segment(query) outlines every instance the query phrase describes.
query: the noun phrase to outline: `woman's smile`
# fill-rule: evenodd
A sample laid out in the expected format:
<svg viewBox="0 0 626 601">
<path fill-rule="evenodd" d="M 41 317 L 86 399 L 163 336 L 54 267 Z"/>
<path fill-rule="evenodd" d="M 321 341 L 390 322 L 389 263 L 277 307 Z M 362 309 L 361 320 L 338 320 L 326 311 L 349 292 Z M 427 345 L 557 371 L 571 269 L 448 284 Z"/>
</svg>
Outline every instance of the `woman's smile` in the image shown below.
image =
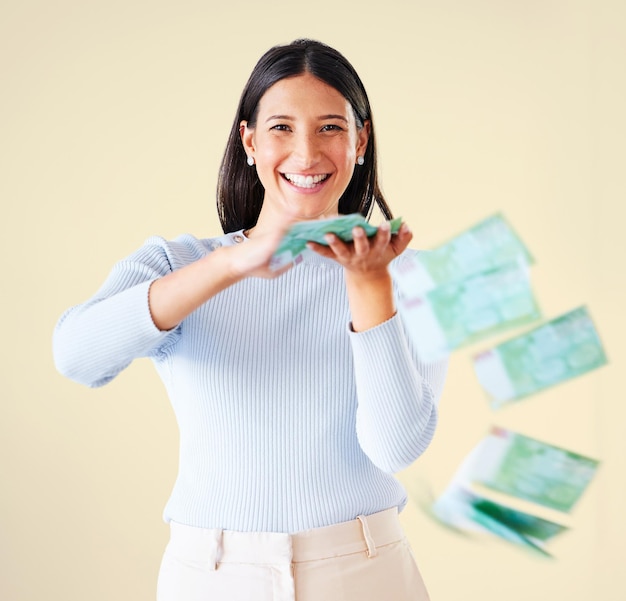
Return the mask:
<svg viewBox="0 0 626 601">
<path fill-rule="evenodd" d="M 301 190 L 318 190 L 330 176 L 330 174 L 319 174 L 315 175 L 307 174 L 300 174 L 284 173 L 283 176 L 290 184 Z"/>
</svg>

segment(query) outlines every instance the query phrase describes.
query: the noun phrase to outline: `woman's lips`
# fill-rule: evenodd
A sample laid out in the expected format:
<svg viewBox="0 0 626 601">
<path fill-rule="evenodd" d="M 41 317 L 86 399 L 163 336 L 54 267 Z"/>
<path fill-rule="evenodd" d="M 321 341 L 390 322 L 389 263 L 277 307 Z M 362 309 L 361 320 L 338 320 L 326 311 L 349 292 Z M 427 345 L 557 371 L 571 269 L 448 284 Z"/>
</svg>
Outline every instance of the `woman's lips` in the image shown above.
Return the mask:
<svg viewBox="0 0 626 601">
<path fill-rule="evenodd" d="M 306 189 L 312 189 L 318 186 L 328 178 L 330 174 L 321 174 L 309 175 L 285 173 L 282 176 L 293 185 L 299 188 Z"/>
</svg>

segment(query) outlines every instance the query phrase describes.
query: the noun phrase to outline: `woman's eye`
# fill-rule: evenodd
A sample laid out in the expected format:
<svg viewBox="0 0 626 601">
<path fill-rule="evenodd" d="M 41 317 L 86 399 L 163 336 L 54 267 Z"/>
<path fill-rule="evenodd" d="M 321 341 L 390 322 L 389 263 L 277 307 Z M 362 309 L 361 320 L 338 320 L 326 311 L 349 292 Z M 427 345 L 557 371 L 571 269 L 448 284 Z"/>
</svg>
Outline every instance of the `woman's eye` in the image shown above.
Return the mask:
<svg viewBox="0 0 626 601">
<path fill-rule="evenodd" d="M 290 129 L 288 125 L 284 124 L 278 124 L 276 125 L 275 125 L 271 128 L 272 130 L 281 131 L 290 131 Z"/>
<path fill-rule="evenodd" d="M 339 125 L 333 124 L 326 124 L 328 125 L 324 125 L 320 130 L 324 132 L 329 131 L 342 131 L 342 129 Z"/>
</svg>

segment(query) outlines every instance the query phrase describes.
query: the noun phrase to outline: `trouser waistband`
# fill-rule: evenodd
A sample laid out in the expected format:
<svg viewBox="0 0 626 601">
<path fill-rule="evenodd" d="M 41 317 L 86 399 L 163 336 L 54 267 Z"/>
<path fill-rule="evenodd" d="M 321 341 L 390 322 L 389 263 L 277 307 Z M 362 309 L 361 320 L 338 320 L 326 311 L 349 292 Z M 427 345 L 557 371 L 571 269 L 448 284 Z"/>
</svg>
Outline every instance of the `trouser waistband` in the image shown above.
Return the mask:
<svg viewBox="0 0 626 601">
<path fill-rule="evenodd" d="M 404 534 L 398 519 L 397 507 L 366 516 L 359 516 L 354 520 L 292 534 L 293 562 L 308 561 L 367 551 L 368 557 L 376 556 L 376 548 L 396 542 L 404 538 Z"/>
<path fill-rule="evenodd" d="M 292 534 L 265 532 L 241 532 L 217 529 L 204 529 L 171 522 L 171 544 L 175 546 L 179 555 L 183 555 L 194 562 L 200 561 L 205 565 L 216 568 L 221 563 L 282 564 L 310 561 L 364 552 L 370 557 L 376 557 L 377 548 L 402 540 L 404 536 L 398 517 L 396 507 L 367 516 L 359 516 L 354 520 L 324 527 L 312 529 Z"/>
</svg>

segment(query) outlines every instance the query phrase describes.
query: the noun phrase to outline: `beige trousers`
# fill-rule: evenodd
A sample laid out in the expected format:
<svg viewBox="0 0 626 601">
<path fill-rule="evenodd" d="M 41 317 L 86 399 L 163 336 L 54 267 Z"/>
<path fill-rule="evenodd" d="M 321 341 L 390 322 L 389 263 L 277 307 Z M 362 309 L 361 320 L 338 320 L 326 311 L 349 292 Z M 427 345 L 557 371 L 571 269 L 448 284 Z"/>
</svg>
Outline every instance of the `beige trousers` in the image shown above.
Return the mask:
<svg viewBox="0 0 626 601">
<path fill-rule="evenodd" d="M 253 532 L 249 533 L 197 528 L 171 522 L 171 537 L 164 555 L 159 575 L 157 601 L 428 601 L 429 597 L 420 574 L 398 520 L 397 510 L 393 508 L 370 516 L 362 516 L 352 521 L 293 534 Z"/>
</svg>

